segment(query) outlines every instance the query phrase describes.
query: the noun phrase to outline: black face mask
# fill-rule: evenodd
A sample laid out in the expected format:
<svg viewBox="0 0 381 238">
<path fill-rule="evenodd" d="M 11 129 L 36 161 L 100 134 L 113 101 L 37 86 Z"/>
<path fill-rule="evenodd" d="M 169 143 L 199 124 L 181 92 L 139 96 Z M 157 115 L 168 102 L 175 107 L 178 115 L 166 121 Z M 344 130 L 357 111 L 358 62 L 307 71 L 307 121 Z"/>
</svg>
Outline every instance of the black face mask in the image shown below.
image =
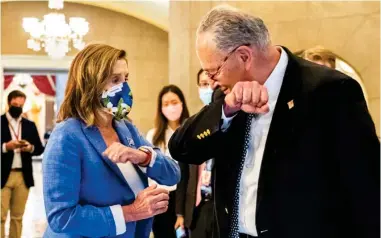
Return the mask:
<svg viewBox="0 0 381 238">
<path fill-rule="evenodd" d="M 19 117 L 22 113 L 22 107 L 10 106 L 9 110 L 9 114 L 14 118 L 16 119 L 19 118 Z"/>
</svg>

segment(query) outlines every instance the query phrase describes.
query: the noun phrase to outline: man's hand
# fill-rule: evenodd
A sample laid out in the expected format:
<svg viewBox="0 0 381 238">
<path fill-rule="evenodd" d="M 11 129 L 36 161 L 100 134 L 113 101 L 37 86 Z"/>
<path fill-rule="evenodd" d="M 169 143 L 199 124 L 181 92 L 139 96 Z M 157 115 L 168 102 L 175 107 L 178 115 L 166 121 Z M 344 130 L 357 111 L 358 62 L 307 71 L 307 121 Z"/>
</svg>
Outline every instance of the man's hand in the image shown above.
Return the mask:
<svg viewBox="0 0 381 238">
<path fill-rule="evenodd" d="M 267 89 L 262 85 L 261 85 L 255 81 L 246 81 L 244 82 L 240 82 L 236 83 L 232 90 L 226 95 L 225 100 L 224 111 L 225 115 L 229 117 L 232 116 L 240 110 L 241 110 L 247 113 L 252 113 L 263 114 L 268 112 L 269 110 Z"/>
<path fill-rule="evenodd" d="M 23 152 L 27 152 L 31 153 L 33 150 L 34 146 L 27 141 L 25 140 L 21 140 L 20 143 L 22 143 L 21 149 L 19 149 Z"/>
<path fill-rule="evenodd" d="M 21 148 L 23 145 L 20 141 L 16 140 L 10 140 L 12 141 L 7 142 L 5 146 L 7 151 L 10 151 Z"/>
<path fill-rule="evenodd" d="M 168 208 L 169 198 L 169 194 L 168 190 L 161 188 L 157 188 L 157 185 L 155 184 L 141 191 L 137 196 L 134 202 L 130 205 L 123 206 L 122 208 L 125 219 L 126 222 L 137 221 L 149 218 L 162 213 L 166 212 Z"/>
</svg>

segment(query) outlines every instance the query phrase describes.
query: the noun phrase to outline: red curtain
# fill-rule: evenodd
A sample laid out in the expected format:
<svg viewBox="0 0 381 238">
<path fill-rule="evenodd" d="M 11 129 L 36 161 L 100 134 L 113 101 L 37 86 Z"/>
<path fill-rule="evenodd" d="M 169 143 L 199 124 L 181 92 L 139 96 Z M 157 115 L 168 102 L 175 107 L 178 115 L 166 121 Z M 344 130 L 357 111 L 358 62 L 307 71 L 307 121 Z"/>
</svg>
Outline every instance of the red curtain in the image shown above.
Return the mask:
<svg viewBox="0 0 381 238">
<path fill-rule="evenodd" d="M 54 89 L 49 81 L 48 76 L 44 75 L 32 75 L 33 81 L 36 86 L 39 90 L 40 92 L 50 96 L 55 96 L 55 89 Z M 55 86 L 55 76 L 51 76 L 54 84 Z"/>
<path fill-rule="evenodd" d="M 49 79 L 47 75 L 31 75 L 32 79 L 33 77 L 33 82 L 39 90 L 42 93 L 51 96 L 55 96 L 56 92 L 55 93 L 56 77 L 53 75 L 51 75 L 52 83 L 49 81 Z M 9 86 L 13 79 L 13 77 L 16 75 L 4 75 L 4 89 L 5 89 Z"/>
<path fill-rule="evenodd" d="M 14 76 L 15 75 L 4 75 L 4 89 L 8 89 L 7 88 L 10 84 L 11 83 Z"/>
</svg>

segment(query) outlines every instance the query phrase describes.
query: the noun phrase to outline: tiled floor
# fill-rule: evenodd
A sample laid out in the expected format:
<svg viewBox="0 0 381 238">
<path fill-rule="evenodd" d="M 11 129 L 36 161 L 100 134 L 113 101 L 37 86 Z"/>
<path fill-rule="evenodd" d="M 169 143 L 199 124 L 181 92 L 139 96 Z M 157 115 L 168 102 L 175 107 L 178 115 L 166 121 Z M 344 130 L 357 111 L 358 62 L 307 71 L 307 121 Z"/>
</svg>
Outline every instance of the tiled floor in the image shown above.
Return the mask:
<svg viewBox="0 0 381 238">
<path fill-rule="evenodd" d="M 41 161 L 34 161 L 33 164 L 34 173 L 35 187 L 31 188 L 26 206 L 26 208 L 23 219 L 23 227 L 22 238 L 41 238 L 46 228 L 47 224 L 45 213 L 45 210 L 43 202 L 42 187 L 42 178 Z M 9 228 L 9 215 L 6 224 L 6 234 L 8 234 Z"/>
</svg>

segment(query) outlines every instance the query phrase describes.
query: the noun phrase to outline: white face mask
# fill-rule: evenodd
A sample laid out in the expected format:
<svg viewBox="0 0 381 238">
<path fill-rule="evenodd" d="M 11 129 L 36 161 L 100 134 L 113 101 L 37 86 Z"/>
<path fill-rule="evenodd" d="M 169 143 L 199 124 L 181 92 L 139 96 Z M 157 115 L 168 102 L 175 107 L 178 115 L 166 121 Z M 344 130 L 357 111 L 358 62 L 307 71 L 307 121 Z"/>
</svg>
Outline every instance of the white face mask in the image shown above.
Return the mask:
<svg viewBox="0 0 381 238">
<path fill-rule="evenodd" d="M 166 118 L 170 121 L 176 121 L 180 119 L 183 108 L 181 103 L 178 103 L 174 105 L 170 105 L 163 107 L 162 108 L 162 112 Z"/>
<path fill-rule="evenodd" d="M 201 100 L 204 104 L 205 105 L 207 105 L 211 103 L 212 99 L 213 90 L 209 87 L 205 88 L 199 88 L 199 96 Z"/>
</svg>

